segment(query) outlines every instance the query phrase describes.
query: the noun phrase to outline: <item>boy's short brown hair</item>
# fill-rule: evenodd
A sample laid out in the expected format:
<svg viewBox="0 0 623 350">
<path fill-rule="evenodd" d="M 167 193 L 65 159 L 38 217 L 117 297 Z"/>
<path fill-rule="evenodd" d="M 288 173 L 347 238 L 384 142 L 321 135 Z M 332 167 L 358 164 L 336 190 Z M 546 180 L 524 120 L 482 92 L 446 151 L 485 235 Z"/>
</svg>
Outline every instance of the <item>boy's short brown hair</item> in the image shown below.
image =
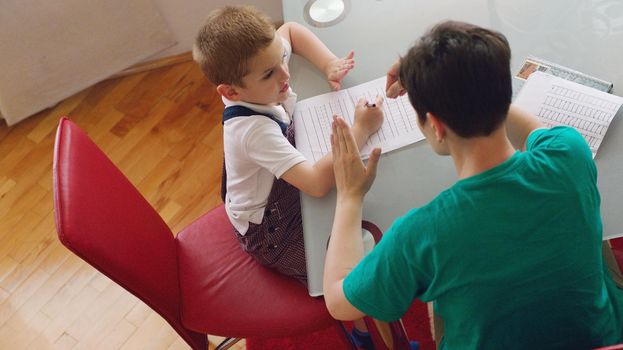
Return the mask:
<svg viewBox="0 0 623 350">
<path fill-rule="evenodd" d="M 268 47 L 275 37 L 275 28 L 269 17 L 252 6 L 227 6 L 211 12 L 197 35 L 193 49 L 193 58 L 198 63 L 209 80 L 214 84 L 232 84 L 243 86 L 242 79 L 248 72 L 248 61 L 262 49 Z"/>
</svg>

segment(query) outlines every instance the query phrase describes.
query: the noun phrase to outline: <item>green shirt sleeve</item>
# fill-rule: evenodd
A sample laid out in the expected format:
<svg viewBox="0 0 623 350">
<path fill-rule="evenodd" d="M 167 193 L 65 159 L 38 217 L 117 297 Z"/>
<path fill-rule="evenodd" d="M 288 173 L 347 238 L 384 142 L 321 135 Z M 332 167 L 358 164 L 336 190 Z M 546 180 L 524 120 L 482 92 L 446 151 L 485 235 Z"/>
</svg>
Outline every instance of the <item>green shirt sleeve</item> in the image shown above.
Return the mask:
<svg viewBox="0 0 623 350">
<path fill-rule="evenodd" d="M 591 151 L 583 136 L 576 129 L 566 126 L 557 126 L 550 129 L 537 129 L 530 134 L 526 142 L 526 151 L 534 154 L 534 162 L 546 162 L 548 167 L 552 168 L 566 178 L 573 179 L 575 185 L 581 185 L 587 181 L 595 181 L 597 176 L 596 168 L 593 160 Z M 582 177 L 577 177 L 578 174 L 587 174 L 590 178 Z M 568 174 L 575 174 L 569 178 Z"/>
<path fill-rule="evenodd" d="M 409 238 L 408 232 L 414 229 L 412 225 L 417 209 L 414 209 L 404 217 L 397 219 L 383 237 L 379 243 L 351 272 L 344 281 L 343 286 L 345 295 L 351 304 L 364 313 L 377 319 L 389 322 L 399 319 L 409 307 L 421 290 L 426 289 L 430 281 L 428 274 L 413 260 L 412 243 L 408 242 Z"/>
</svg>

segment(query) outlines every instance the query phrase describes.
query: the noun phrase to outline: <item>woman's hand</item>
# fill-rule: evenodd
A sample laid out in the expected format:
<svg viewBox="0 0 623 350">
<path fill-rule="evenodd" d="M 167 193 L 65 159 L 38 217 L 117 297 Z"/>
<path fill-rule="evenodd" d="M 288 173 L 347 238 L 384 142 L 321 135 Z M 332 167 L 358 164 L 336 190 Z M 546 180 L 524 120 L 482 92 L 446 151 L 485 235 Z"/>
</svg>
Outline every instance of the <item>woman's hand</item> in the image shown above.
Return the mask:
<svg viewBox="0 0 623 350">
<path fill-rule="evenodd" d="M 367 166 L 363 163 L 354 137 L 350 128 L 343 118 L 335 116 L 332 125 L 332 133 L 331 137 L 332 151 L 334 163 L 334 170 L 338 199 L 349 199 L 362 200 L 365 195 L 370 188 L 375 178 L 377 167 L 381 152 L 380 148 L 375 148 L 370 155 Z"/>
<path fill-rule="evenodd" d="M 400 60 L 396 60 L 391 66 L 387 73 L 386 88 L 386 94 L 388 98 L 395 98 L 404 95 L 406 91 L 401 84 L 399 80 L 399 76 Z"/>
<path fill-rule="evenodd" d="M 336 91 L 341 88 L 341 81 L 348 73 L 354 66 L 355 62 L 353 58 L 354 56 L 354 51 L 350 51 L 345 57 L 341 58 L 336 58 L 328 62 L 325 67 L 324 71 L 332 90 Z"/>
</svg>

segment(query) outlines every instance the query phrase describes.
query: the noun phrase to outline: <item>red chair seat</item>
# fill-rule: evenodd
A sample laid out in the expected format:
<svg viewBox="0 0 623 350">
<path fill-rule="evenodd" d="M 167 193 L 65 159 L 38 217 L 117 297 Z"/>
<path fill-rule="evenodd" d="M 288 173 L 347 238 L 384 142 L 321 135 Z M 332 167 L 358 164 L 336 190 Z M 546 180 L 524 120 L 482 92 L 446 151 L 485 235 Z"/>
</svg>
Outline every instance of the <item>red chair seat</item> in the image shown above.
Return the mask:
<svg viewBox="0 0 623 350">
<path fill-rule="evenodd" d="M 308 295 L 306 287 L 295 279 L 286 278 L 260 265 L 242 250 L 234 236 L 234 232 L 229 222 L 223 204 L 197 220 L 178 234 L 176 239 L 177 245 L 181 298 L 181 312 L 184 325 L 190 329 L 211 334 L 226 334 L 232 337 L 241 337 L 259 333 L 258 330 L 271 330 L 265 337 L 281 337 L 307 333 L 335 325 L 335 321 L 329 316 L 322 298 L 314 299 Z"/>
</svg>

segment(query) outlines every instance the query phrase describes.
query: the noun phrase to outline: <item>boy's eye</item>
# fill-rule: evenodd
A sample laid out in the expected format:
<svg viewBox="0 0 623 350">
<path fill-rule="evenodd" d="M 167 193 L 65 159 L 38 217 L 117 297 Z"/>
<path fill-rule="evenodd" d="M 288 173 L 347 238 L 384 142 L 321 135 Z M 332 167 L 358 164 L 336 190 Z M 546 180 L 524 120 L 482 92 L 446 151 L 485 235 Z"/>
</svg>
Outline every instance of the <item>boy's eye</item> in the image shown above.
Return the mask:
<svg viewBox="0 0 623 350">
<path fill-rule="evenodd" d="M 273 73 L 273 70 L 269 71 L 264 77 L 264 79 L 267 79 L 271 77 Z"/>
<path fill-rule="evenodd" d="M 286 56 L 287 58 L 287 53 L 285 50 L 282 55 L 282 62 L 285 61 Z"/>
</svg>

